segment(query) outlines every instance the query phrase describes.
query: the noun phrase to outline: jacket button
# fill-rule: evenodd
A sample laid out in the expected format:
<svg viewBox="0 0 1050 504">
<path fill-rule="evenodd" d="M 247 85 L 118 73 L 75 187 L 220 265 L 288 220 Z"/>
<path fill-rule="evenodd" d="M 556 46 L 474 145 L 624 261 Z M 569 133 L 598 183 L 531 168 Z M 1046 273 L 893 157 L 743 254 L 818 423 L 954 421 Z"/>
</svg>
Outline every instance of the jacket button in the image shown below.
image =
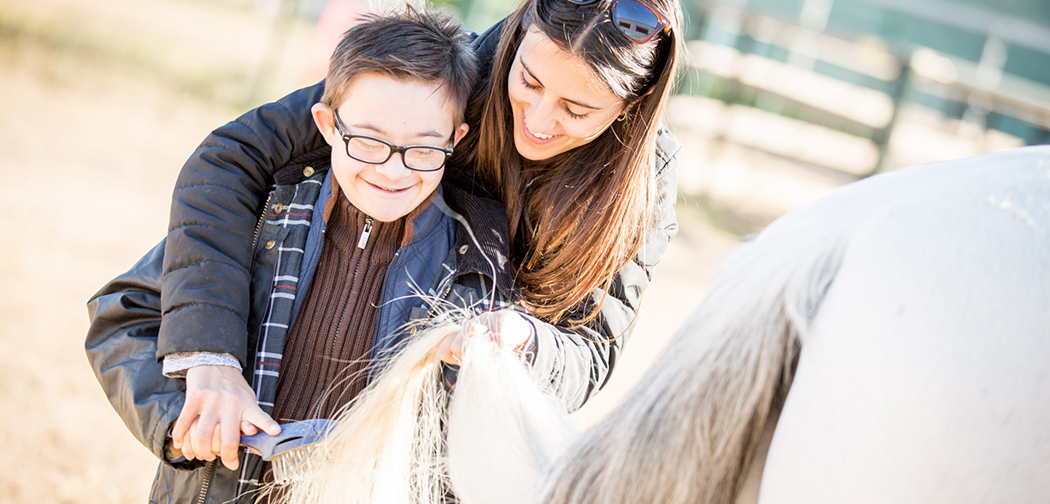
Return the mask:
<svg viewBox="0 0 1050 504">
<path fill-rule="evenodd" d="M 305 167 L 303 171 L 303 176 L 308 177 L 312 176 L 315 172 L 315 171 L 312 167 L 308 166 L 306 167 Z"/>
<path fill-rule="evenodd" d="M 459 254 L 465 254 L 468 250 L 469 249 L 468 245 L 464 245 L 459 248 Z"/>
<path fill-rule="evenodd" d="M 284 208 L 282 204 L 278 203 L 273 205 L 273 209 L 274 213 L 279 214 L 283 211 Z"/>
<path fill-rule="evenodd" d="M 277 243 L 273 240 L 270 240 L 266 242 L 265 247 L 268 250 L 272 249 L 276 244 Z"/>
</svg>

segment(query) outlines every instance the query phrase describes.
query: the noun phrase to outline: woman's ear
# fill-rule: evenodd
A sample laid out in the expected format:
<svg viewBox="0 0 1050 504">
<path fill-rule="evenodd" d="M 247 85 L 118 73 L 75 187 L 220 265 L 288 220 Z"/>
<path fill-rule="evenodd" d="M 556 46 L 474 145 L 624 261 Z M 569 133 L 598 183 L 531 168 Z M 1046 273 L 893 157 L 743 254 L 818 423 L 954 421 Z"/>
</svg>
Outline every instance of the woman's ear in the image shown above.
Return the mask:
<svg viewBox="0 0 1050 504">
<path fill-rule="evenodd" d="M 319 131 L 329 145 L 336 145 L 335 141 L 339 135 L 334 123 L 335 117 L 335 111 L 328 105 L 321 103 L 316 103 L 311 108 L 312 117 Z"/>
<path fill-rule="evenodd" d="M 460 141 L 466 134 L 469 130 L 469 125 L 464 121 L 457 129 L 454 137 L 453 146 L 457 145 Z"/>
<path fill-rule="evenodd" d="M 639 97 L 635 99 L 625 103 L 620 113 L 617 118 L 618 121 L 622 121 L 627 118 L 631 116 L 635 111 L 642 98 L 643 97 Z"/>
</svg>

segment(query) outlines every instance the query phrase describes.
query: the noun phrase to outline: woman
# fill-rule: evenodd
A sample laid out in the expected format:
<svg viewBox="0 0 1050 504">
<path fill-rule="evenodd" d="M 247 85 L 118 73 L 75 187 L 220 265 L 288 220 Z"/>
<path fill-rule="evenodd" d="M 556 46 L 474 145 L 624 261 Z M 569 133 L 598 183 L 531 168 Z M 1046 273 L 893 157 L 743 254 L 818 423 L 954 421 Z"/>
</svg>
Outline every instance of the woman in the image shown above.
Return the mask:
<svg viewBox="0 0 1050 504">
<path fill-rule="evenodd" d="M 519 9 L 474 40 L 483 76 L 468 105 L 469 133 L 449 164 L 445 177 L 472 192 L 494 196 L 506 205 L 510 222 L 511 266 L 516 268 L 520 304 L 540 320 L 508 311 L 489 316 L 506 341 L 522 342 L 536 372 L 551 377 L 553 388 L 571 410 L 579 407 L 604 384 L 627 335 L 650 271 L 677 228 L 673 210 L 676 186 L 674 169 L 679 143 L 658 125 L 675 75 L 682 15 L 675 0 L 527 0 Z M 249 243 L 275 171 L 296 157 L 325 145 L 312 123 L 310 107 L 319 101 L 324 85 L 319 83 L 252 111 L 212 133 L 187 162 L 176 185 L 164 261 L 163 317 L 159 345 L 204 332 L 243 346 L 251 259 Z M 447 361 L 456 362 L 460 335 L 446 340 L 441 350 Z"/>
</svg>

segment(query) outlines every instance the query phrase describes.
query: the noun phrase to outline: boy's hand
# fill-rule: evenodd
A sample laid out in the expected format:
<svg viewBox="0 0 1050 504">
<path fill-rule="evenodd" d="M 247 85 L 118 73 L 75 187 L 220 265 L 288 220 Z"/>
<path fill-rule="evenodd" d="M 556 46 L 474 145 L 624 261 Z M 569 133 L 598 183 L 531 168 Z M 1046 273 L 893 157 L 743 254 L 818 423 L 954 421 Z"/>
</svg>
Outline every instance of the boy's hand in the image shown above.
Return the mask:
<svg viewBox="0 0 1050 504">
<path fill-rule="evenodd" d="M 255 395 L 239 370 L 231 366 L 195 366 L 186 371 L 186 402 L 173 428 L 171 436 L 174 447 L 182 450 L 182 454 L 189 460 L 197 459 L 211 461 L 218 455 L 226 467 L 232 470 L 236 469 L 239 463 L 237 454 L 241 433 L 248 435 L 256 434 L 260 429 L 271 435 L 278 435 L 281 430 L 280 425 L 258 407 Z"/>
<path fill-rule="evenodd" d="M 462 354 L 462 346 L 466 338 L 486 336 L 495 341 L 503 348 L 509 348 L 521 352 L 532 335 L 532 325 L 520 314 L 511 310 L 501 310 L 493 312 L 486 312 L 464 323 L 460 331 L 451 332 L 438 342 L 437 349 L 437 356 L 444 362 L 454 365 L 459 365 Z"/>
</svg>

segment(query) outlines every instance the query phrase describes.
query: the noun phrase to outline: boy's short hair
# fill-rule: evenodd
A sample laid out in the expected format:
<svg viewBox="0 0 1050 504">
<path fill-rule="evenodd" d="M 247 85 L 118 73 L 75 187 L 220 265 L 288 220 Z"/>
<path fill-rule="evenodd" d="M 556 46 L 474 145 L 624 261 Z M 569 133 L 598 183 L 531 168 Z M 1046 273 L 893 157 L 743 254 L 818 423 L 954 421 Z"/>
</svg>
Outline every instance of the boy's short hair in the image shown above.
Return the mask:
<svg viewBox="0 0 1050 504">
<path fill-rule="evenodd" d="M 477 63 L 467 35 L 457 21 L 448 14 L 405 5 L 404 9 L 382 14 L 367 14 L 361 17 L 362 22 L 346 32 L 332 55 L 321 101 L 334 108 L 340 104 L 351 80 L 358 75 L 370 72 L 383 73 L 399 79 L 412 79 L 427 82 L 441 82 L 448 99 L 452 100 L 457 112 L 456 123 L 462 122 L 466 103 L 477 74 Z"/>
</svg>

